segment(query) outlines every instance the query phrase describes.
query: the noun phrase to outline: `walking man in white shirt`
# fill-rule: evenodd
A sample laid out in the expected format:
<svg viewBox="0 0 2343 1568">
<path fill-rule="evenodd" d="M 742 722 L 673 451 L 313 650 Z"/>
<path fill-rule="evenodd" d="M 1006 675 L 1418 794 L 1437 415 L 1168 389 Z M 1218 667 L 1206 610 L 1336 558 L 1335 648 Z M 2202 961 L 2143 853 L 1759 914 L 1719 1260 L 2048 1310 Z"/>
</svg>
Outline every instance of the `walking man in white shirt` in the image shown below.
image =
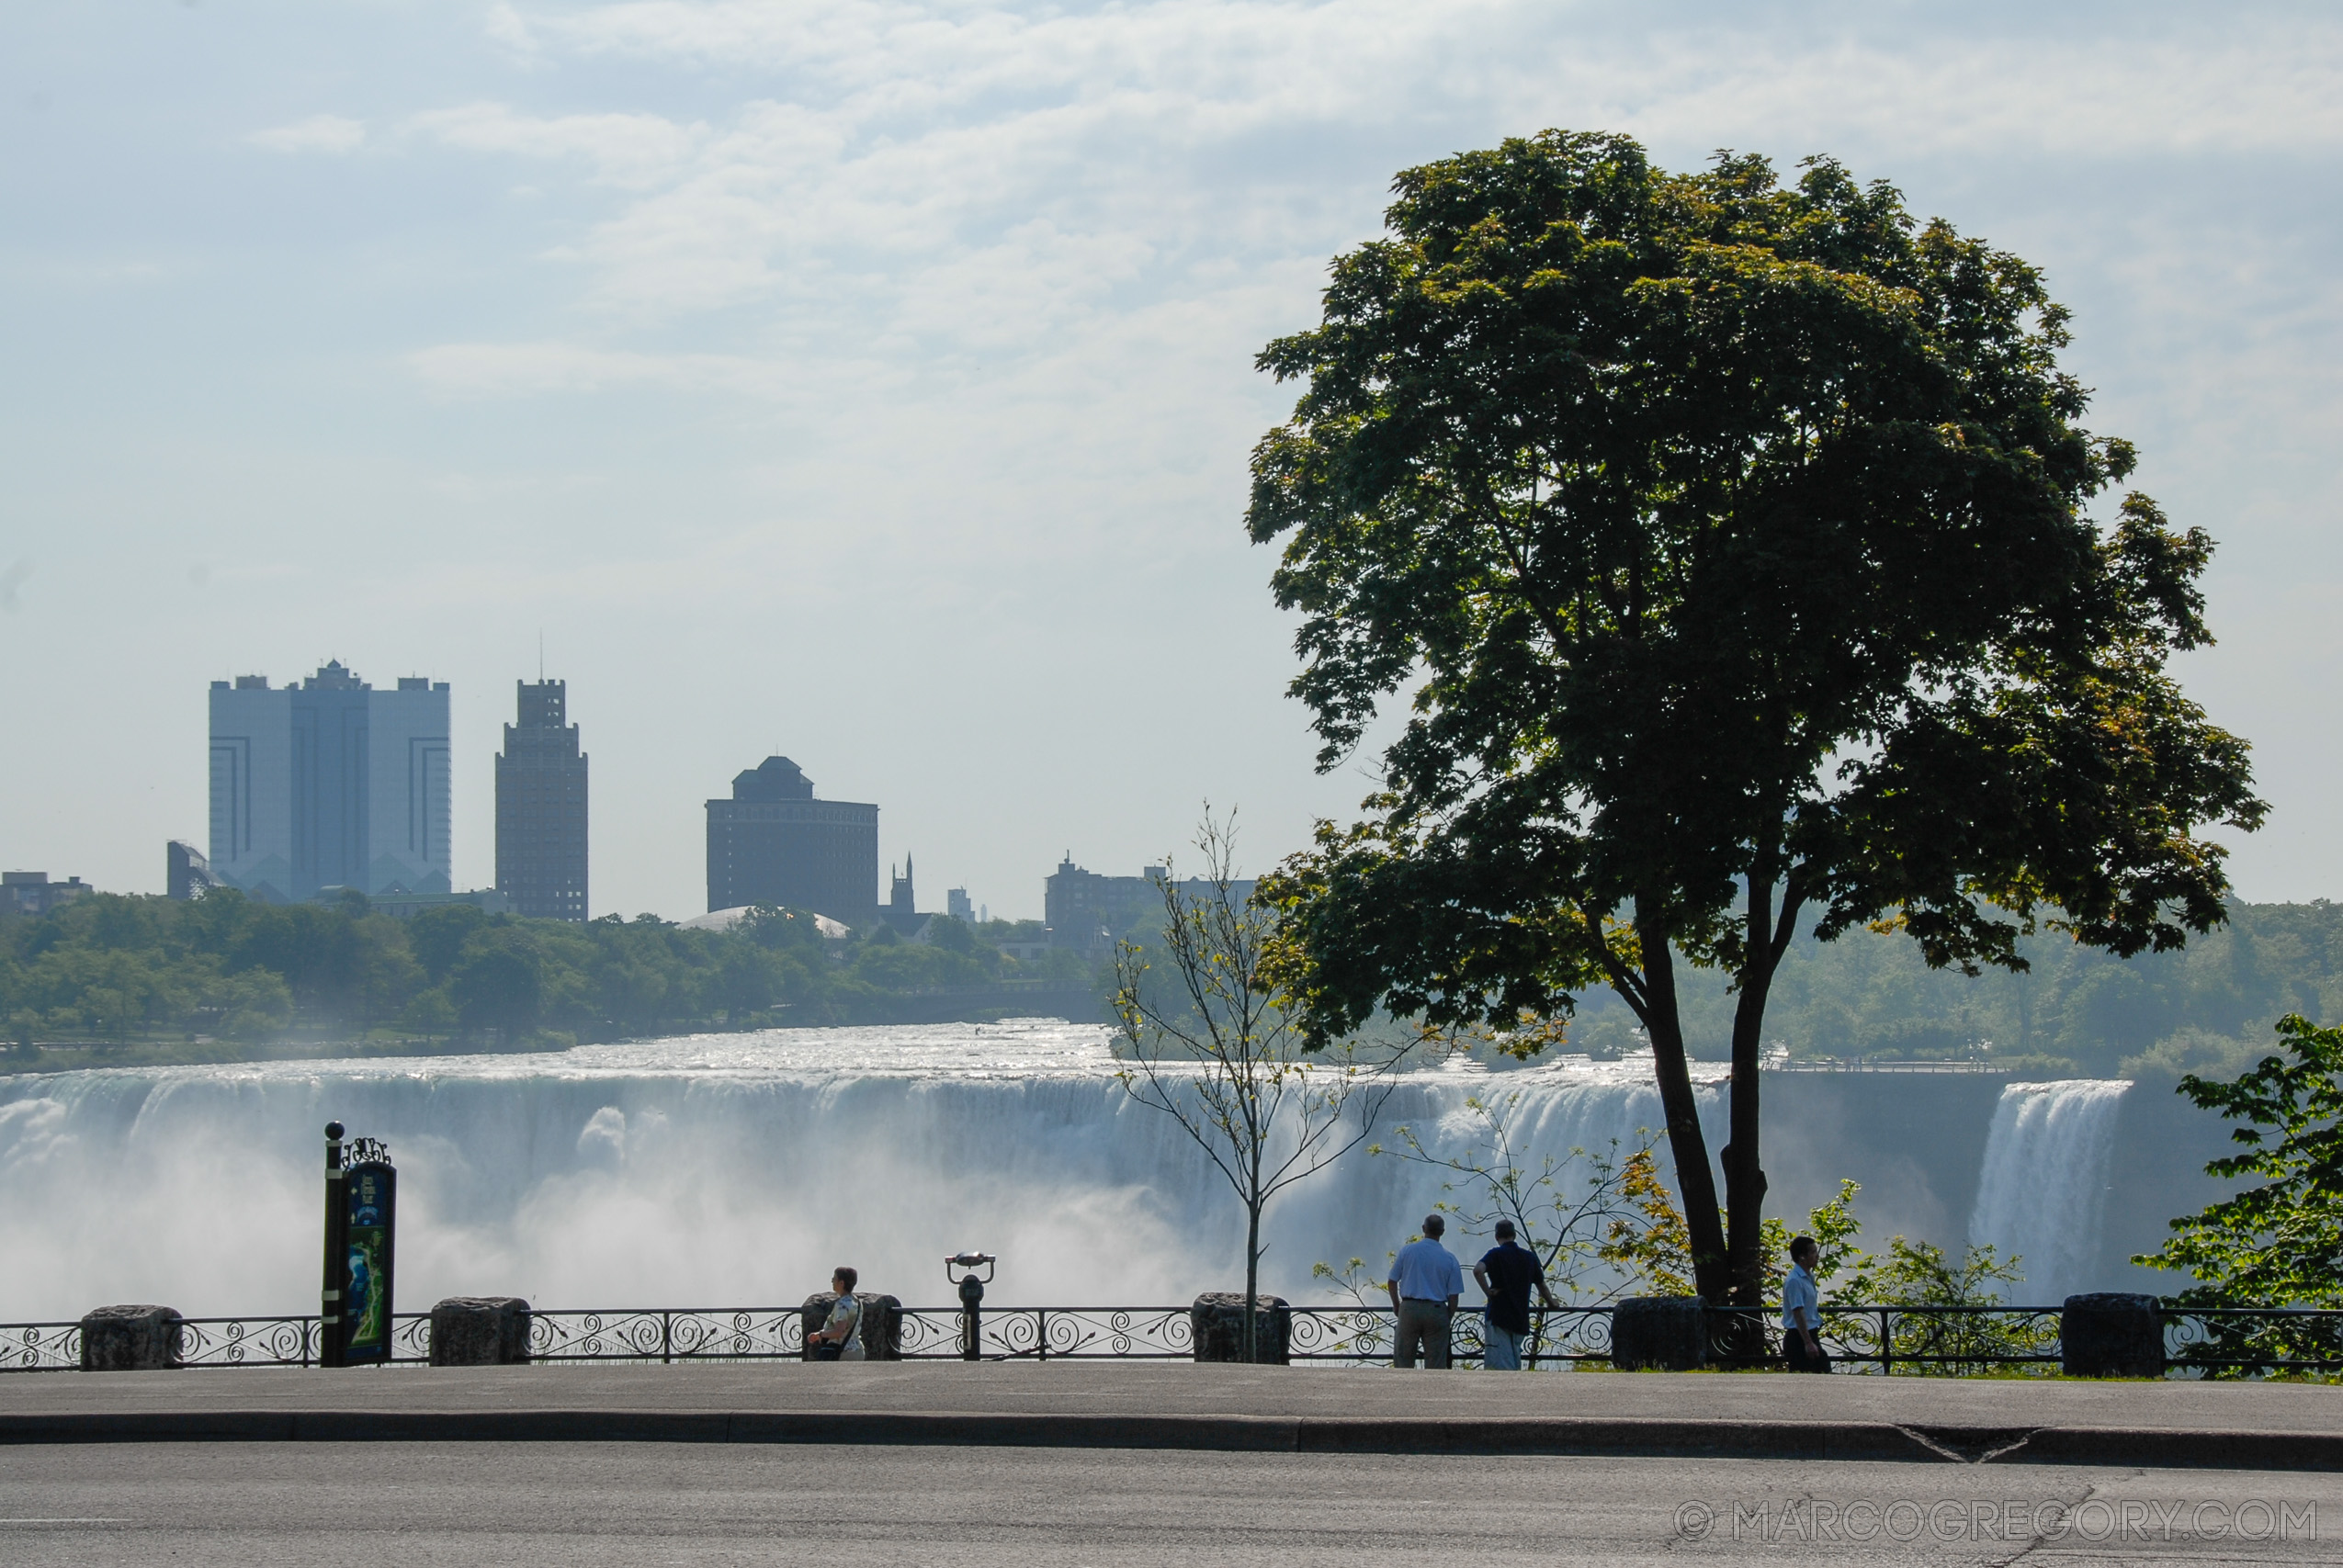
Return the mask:
<svg viewBox="0 0 2343 1568">
<path fill-rule="evenodd" d="M 1789 1252 L 1794 1265 L 1784 1281 L 1783 1295 L 1783 1349 L 1790 1371 L 1827 1373 L 1829 1368 L 1828 1359 L 1819 1344 L 1818 1290 L 1811 1269 L 1818 1258 L 1818 1246 L 1811 1236 L 1800 1235 L 1792 1242 Z"/>
<path fill-rule="evenodd" d="M 1435 1213 L 1422 1222 L 1422 1238 L 1406 1245 L 1397 1253 L 1386 1288 L 1396 1311 L 1394 1367 L 1414 1368 L 1420 1347 L 1427 1368 L 1446 1371 L 1450 1366 L 1450 1324 L 1463 1287 L 1462 1266 L 1439 1240 L 1444 1232 L 1444 1220 Z"/>
</svg>

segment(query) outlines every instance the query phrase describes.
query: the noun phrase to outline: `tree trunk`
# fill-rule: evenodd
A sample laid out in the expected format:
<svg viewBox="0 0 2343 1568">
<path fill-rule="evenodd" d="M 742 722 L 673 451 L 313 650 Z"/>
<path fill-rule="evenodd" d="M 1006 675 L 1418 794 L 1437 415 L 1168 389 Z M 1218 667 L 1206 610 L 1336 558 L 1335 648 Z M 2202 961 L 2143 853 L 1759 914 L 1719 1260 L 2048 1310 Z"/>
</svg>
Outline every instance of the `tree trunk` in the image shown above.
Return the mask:
<svg viewBox="0 0 2343 1568">
<path fill-rule="evenodd" d="M 1771 877 L 1752 875 L 1748 887 L 1745 958 L 1738 976 L 1731 1049 L 1729 1140 L 1720 1157 L 1725 1175 L 1732 1305 L 1757 1309 L 1764 1304 L 1761 1238 L 1763 1201 L 1769 1184 L 1760 1162 L 1760 1077 L 1763 1020 L 1780 949 L 1772 907 Z M 1786 899 L 1782 920 L 1794 919 L 1794 906 Z"/>
<path fill-rule="evenodd" d="M 1747 980 L 1736 1010 L 1732 1047 L 1728 1142 L 1719 1156 L 1725 1177 L 1732 1305 L 1739 1307 L 1760 1307 L 1764 1299 L 1760 1239 L 1763 1203 L 1769 1183 L 1760 1164 L 1760 1076 L 1762 1021 L 1769 975 Z"/>
<path fill-rule="evenodd" d="M 1248 1208 L 1247 1267 L 1244 1327 L 1244 1359 L 1249 1365 L 1258 1362 L 1257 1280 L 1258 1270 L 1260 1217 L 1262 1200 L 1257 1191 L 1251 1196 Z"/>
<path fill-rule="evenodd" d="M 1654 1052 L 1655 1068 L 1692 1258 L 1695 1291 L 1705 1301 L 1723 1304 L 1731 1292 L 1728 1256 L 1715 1180 L 1698 1116 L 1673 985 L 1672 956 L 1666 936 L 1646 931 L 1640 933 L 1647 1006 L 1646 1021 Z"/>
</svg>

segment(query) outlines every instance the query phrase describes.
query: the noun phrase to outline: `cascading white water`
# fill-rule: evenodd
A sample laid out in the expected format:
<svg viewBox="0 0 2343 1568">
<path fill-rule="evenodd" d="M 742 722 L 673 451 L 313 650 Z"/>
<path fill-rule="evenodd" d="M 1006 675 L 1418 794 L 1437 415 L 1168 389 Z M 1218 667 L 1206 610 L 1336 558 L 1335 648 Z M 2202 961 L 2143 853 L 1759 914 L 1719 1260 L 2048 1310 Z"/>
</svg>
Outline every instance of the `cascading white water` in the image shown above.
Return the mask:
<svg viewBox="0 0 2343 1568">
<path fill-rule="evenodd" d="M 2004 1258 L 2020 1257 L 2026 1282 L 2015 1292 L 2030 1304 L 2054 1304 L 2069 1292 L 2089 1288 L 2098 1254 L 2106 1203 L 2108 1173 L 2122 1096 L 2131 1086 L 2127 1079 L 2010 1084 L 2002 1091 L 1990 1127 L 1968 1235 L 1971 1245 L 1994 1245 Z"/>
<path fill-rule="evenodd" d="M 398 1303 L 410 1311 L 448 1293 L 514 1292 L 548 1306 L 775 1304 L 820 1289 L 835 1263 L 855 1263 L 866 1286 L 915 1303 L 946 1300 L 941 1258 L 970 1247 L 1002 1255 L 996 1303 L 1164 1304 L 1241 1280 L 1241 1213 L 1223 1180 L 1168 1116 L 1128 1099 L 1101 1029 L 1043 1021 L 1001 1024 L 725 1034 L 592 1047 L 554 1055 L 130 1069 L 0 1079 L 0 1320 L 67 1317 L 110 1301 L 157 1301 L 194 1314 L 305 1311 L 314 1303 L 323 1122 L 388 1140 L 401 1172 Z M 1434 1147 L 1463 1150 L 1475 1135 L 1468 1096 L 1502 1102 L 1526 1166 L 1662 1125 L 1647 1065 L 1581 1062 L 1498 1075 L 1466 1065 L 1405 1074 L 1382 1109 L 1377 1138 L 1406 1123 Z M 1263 1285 L 1297 1300 L 1324 1299 L 1310 1265 L 1364 1257 L 1375 1270 L 1441 1193 L 1437 1172 L 1359 1149 L 1272 1205 Z M 1702 1109 L 1715 1141 L 1720 1096 L 1704 1085 Z"/>
</svg>

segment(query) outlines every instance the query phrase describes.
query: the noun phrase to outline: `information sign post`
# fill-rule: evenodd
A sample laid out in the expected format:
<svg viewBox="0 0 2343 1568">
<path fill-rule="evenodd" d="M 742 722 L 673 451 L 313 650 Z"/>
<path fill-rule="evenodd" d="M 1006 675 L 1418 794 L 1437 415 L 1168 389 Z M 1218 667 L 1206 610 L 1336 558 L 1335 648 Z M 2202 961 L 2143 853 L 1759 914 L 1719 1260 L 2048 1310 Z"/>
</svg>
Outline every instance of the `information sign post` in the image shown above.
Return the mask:
<svg viewBox="0 0 2343 1568">
<path fill-rule="evenodd" d="M 321 1366 L 338 1367 L 386 1362 L 391 1358 L 395 1233 L 396 1174 L 384 1144 L 370 1138 L 355 1139 L 345 1148 L 341 1123 L 328 1123 L 324 1252 L 325 1277 L 321 1309 L 319 1357 Z"/>
</svg>

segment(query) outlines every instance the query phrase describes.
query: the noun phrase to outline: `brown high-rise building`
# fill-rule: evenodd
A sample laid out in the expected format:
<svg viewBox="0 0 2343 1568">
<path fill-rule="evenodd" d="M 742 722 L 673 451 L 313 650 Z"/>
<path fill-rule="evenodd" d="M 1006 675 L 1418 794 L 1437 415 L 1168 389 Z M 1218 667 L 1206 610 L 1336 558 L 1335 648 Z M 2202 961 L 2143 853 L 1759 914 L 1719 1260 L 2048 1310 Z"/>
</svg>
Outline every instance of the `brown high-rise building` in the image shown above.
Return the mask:
<svg viewBox="0 0 2343 1568">
<path fill-rule="evenodd" d="M 734 777 L 732 799 L 707 800 L 707 896 L 710 911 L 760 904 L 809 910 L 867 931 L 877 916 L 877 807 L 870 804 L 816 800 L 811 783 L 792 760 L 775 755 Z"/>
<path fill-rule="evenodd" d="M 566 684 L 560 681 L 518 683 L 518 723 L 504 727 L 504 750 L 496 761 L 496 887 L 521 915 L 583 921 L 588 918 L 588 757 L 581 752 L 578 728 L 566 722 Z"/>
</svg>

